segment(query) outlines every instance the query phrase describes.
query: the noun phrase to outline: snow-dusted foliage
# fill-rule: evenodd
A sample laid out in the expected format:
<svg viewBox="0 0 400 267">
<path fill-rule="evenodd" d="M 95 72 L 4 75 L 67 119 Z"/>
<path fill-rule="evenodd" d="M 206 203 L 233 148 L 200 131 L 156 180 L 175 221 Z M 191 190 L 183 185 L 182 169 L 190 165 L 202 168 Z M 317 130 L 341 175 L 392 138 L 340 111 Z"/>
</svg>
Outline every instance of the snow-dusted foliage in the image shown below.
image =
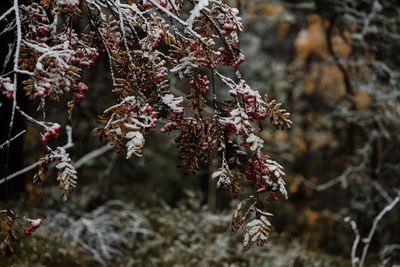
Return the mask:
<svg viewBox="0 0 400 267">
<path fill-rule="evenodd" d="M 9 256 L 12 251 L 11 244 L 19 238 L 18 234 L 22 231 L 25 235 L 29 235 L 42 225 L 42 220 L 40 219 L 19 218 L 10 208 L 4 210 L 0 210 L 0 235 L 5 238 L 0 242 L 0 255 L 5 254 Z"/>
<path fill-rule="evenodd" d="M 0 89 L 2 93 L 7 99 L 11 99 L 13 97 L 13 93 L 15 89 L 13 83 L 12 83 L 10 78 L 9 77 L 5 78 L 0 77 Z"/>
<path fill-rule="evenodd" d="M 185 173 L 193 173 L 209 164 L 216 156 L 220 159 L 221 166 L 213 175 L 219 186 L 227 188 L 234 195 L 247 183 L 252 184 L 258 197 L 252 198 L 256 206 L 265 199 L 277 200 L 276 191 L 280 192 L 287 199 L 282 167 L 263 152 L 263 141 L 260 136 L 261 122 L 268 118 L 278 129 L 290 128 L 289 114 L 275 101 L 262 96 L 242 79 L 238 67 L 245 59 L 239 47 L 238 32 L 243 29 L 239 11 L 219 0 L 180 1 L 176 0 L 117 1 L 105 0 L 61 0 L 19 5 L 16 0 L 12 10 L 15 14 L 17 40 L 13 80 L 5 74 L 0 78 L 1 92 L 14 101 L 14 108 L 22 113 L 15 98 L 17 78 L 23 78 L 24 92 L 33 101 L 38 101 L 39 108 L 45 113 L 46 101 L 57 101 L 68 98 L 68 117 L 73 117 L 73 108 L 85 99 L 85 93 L 95 93 L 96 88 L 89 89 L 82 79 L 82 72 L 95 64 L 99 54 L 107 55 L 113 84 L 111 89 L 115 95 L 116 102 L 98 117 L 99 126 L 94 133 L 118 151 L 125 150 L 127 158 L 142 155 L 147 133 L 156 130 L 166 133 L 175 133 L 179 154 L 179 164 Z M 58 179 L 65 198 L 76 185 L 76 172 L 64 148 L 52 149 L 50 137 L 58 138 L 61 125 L 39 122 L 25 113 L 25 117 L 45 128 L 46 132 L 41 136 L 49 155 L 43 158 L 38 173 L 33 180 L 38 183 L 44 181 L 46 163 L 57 161 Z M 245 216 L 242 224 L 246 231 L 245 246 L 253 242 L 262 245 L 268 237 L 269 225 L 261 209 L 257 208 L 253 217 Z M 215 90 L 226 90 L 215 86 L 214 78 L 219 79 L 229 89 L 230 98 L 226 100 L 217 99 Z M 74 22 L 83 19 L 89 23 L 83 30 L 74 29 Z M 231 78 L 219 72 L 222 66 L 228 67 Z M 186 85 L 176 89 L 171 83 L 177 80 Z M 175 95 L 179 89 L 186 93 L 186 103 L 183 97 Z M 262 197 L 263 192 L 269 197 Z M 252 220 L 245 224 L 246 219 Z"/>
<path fill-rule="evenodd" d="M 201 11 L 209 5 L 209 1 L 207 0 L 199 0 L 195 7 L 190 11 L 190 16 L 187 20 L 186 22 L 188 26 L 188 27 L 192 28 L 193 26 L 194 21 L 197 17 L 201 16 Z"/>
<path fill-rule="evenodd" d="M 57 180 L 59 183 L 59 187 L 63 192 L 63 198 L 66 202 L 68 194 L 76 188 L 77 182 L 77 172 L 74 167 L 68 153 L 66 152 L 65 148 L 61 147 L 57 147 L 57 149 L 53 150 L 50 154 L 42 158 L 39 170 L 33 179 L 34 184 L 39 184 L 43 182 L 46 178 L 46 173 L 47 165 L 52 162 L 57 162 L 56 168 L 58 173 L 57 176 Z"/>
</svg>

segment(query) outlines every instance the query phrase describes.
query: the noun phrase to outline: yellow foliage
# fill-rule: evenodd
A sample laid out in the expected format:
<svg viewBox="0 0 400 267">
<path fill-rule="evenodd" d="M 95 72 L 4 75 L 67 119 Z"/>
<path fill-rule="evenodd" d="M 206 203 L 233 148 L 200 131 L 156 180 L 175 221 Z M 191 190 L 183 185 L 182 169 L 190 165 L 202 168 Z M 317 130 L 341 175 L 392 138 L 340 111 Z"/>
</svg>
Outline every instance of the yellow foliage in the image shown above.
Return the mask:
<svg viewBox="0 0 400 267">
<path fill-rule="evenodd" d="M 327 49 L 325 33 L 325 26 L 326 22 L 321 19 L 318 15 L 310 15 L 308 18 L 308 22 L 309 24 L 307 28 L 302 30 L 299 34 L 295 41 L 296 55 L 296 61 L 304 61 L 307 57 L 313 53 L 317 55 L 322 58 L 324 58 L 328 55 Z"/>
<path fill-rule="evenodd" d="M 327 33 L 326 33 L 329 23 L 318 15 L 314 14 L 308 16 L 308 26 L 299 33 L 294 43 L 296 51 L 295 60 L 291 67 L 295 75 L 299 78 L 299 83 L 303 86 L 304 93 L 308 94 L 312 93 L 316 90 L 320 93 L 322 93 L 331 100 L 335 101 L 343 97 L 346 93 L 346 89 L 342 72 L 333 60 L 333 58 L 328 48 Z M 345 59 L 350 56 L 351 50 L 351 45 L 348 40 L 349 33 L 344 32 L 342 35 L 334 34 L 331 38 L 332 47 L 335 54 L 340 60 Z M 304 68 L 307 61 L 312 56 L 319 59 L 308 64 L 307 69 Z M 350 67 L 344 66 L 347 71 L 351 71 Z"/>
<path fill-rule="evenodd" d="M 371 97 L 368 92 L 364 91 L 357 91 L 354 96 L 356 108 L 359 110 L 363 110 L 367 109 L 370 105 L 371 101 Z"/>
<path fill-rule="evenodd" d="M 293 181 L 290 183 L 289 192 L 292 194 L 296 193 L 298 191 L 300 184 L 301 186 L 302 180 L 302 176 L 300 175 L 296 175 Z"/>
<path fill-rule="evenodd" d="M 277 140 L 277 142 L 283 144 L 287 142 L 288 136 L 287 132 L 283 131 L 276 131 L 275 134 L 275 140 Z"/>
<path fill-rule="evenodd" d="M 291 23 L 289 21 L 285 20 L 281 21 L 279 21 L 277 25 L 276 32 L 277 36 L 279 40 L 283 40 L 284 37 L 286 37 L 288 31 L 291 25 Z"/>
<path fill-rule="evenodd" d="M 295 147 L 298 152 L 298 153 L 302 154 L 307 151 L 308 147 L 308 146 L 306 142 L 303 138 L 298 137 L 298 138 L 295 139 L 294 143 Z"/>
<path fill-rule="evenodd" d="M 285 10 L 281 4 L 277 3 L 267 3 L 263 5 L 263 13 L 268 16 L 274 17 L 282 15 L 284 12 L 285 14 Z"/>
</svg>

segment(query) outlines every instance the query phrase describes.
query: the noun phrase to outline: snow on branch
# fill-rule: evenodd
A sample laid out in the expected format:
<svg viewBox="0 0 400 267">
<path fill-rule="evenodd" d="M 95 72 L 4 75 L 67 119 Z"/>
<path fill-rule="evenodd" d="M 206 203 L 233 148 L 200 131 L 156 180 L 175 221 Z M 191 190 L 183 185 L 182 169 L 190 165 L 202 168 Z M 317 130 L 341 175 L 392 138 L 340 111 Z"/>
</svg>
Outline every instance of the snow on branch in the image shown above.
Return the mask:
<svg viewBox="0 0 400 267">
<path fill-rule="evenodd" d="M 195 19 L 200 16 L 202 10 L 206 8 L 209 4 L 209 1 L 207 0 L 199 0 L 197 4 L 195 6 L 190 12 L 190 17 L 186 20 L 186 24 L 187 24 L 189 28 L 193 28 L 193 24 Z"/>
<path fill-rule="evenodd" d="M 366 238 L 361 238 L 356 222 L 349 217 L 345 217 L 345 222 L 350 224 L 355 234 L 355 239 L 353 243 L 351 255 L 352 265 L 354 267 L 363 267 L 365 263 L 367 256 L 370 244 L 375 233 L 378 225 L 385 215 L 394 209 L 396 205 L 400 202 L 400 190 L 396 197 L 389 203 L 384 207 L 374 219 L 370 230 Z M 357 256 L 357 250 L 360 240 L 363 244 L 362 251 L 360 256 Z"/>
<path fill-rule="evenodd" d="M 15 28 L 16 40 L 15 51 L 10 47 L 10 56 L 14 63 L 12 71 L 0 77 L 0 90 L 13 104 L 8 143 L 12 141 L 11 134 L 16 109 L 26 119 L 41 128 L 41 140 L 47 154 L 35 163 L 7 176 L 2 183 L 34 168 L 39 167 L 34 179 L 35 184 L 41 184 L 46 178 L 46 165 L 54 165 L 57 170 L 57 180 L 65 198 L 77 185 L 77 169 L 110 150 L 124 151 L 127 158 L 140 157 L 143 152 L 148 133 L 158 130 L 164 134 L 173 133 L 176 137 L 176 146 L 179 151 L 179 165 L 187 175 L 206 167 L 216 158 L 220 163 L 220 167 L 213 175 L 219 185 L 228 188 L 234 194 L 238 193 L 248 181 L 257 192 L 257 197 L 251 199 L 254 203 L 241 225 L 246 233 L 244 242 L 245 248 L 254 243 L 263 245 L 269 236 L 270 225 L 262 208 L 262 199 L 279 200 L 278 192 L 284 200 L 288 197 L 285 187 L 283 167 L 271 158 L 264 150 L 264 142 L 260 135 L 260 124 L 267 119 L 279 130 L 291 127 L 290 114 L 276 101 L 262 96 L 243 79 L 237 67 L 246 60 L 239 46 L 238 32 L 244 28 L 238 10 L 219 0 L 204 0 L 192 1 L 194 7 L 191 11 L 183 8 L 183 2 L 175 0 L 116 1 L 106 0 L 64 0 L 35 2 L 22 5 L 15 0 L 13 6 L 0 17 L 1 21 L 15 13 L 15 25 L 11 23 L 10 30 Z M 65 110 L 69 120 L 74 117 L 74 108 L 84 101 L 87 93 L 98 88 L 90 88 L 82 81 L 83 71 L 95 65 L 99 54 L 107 55 L 112 82 L 111 88 L 116 102 L 109 105 L 98 117 L 99 126 L 94 131 L 101 141 L 106 141 L 106 145 L 85 155 L 74 163 L 66 150 L 74 146 L 71 127 L 67 127 L 67 143 L 62 147 L 55 146 L 53 140 L 61 135 L 61 123 L 46 121 L 46 103 L 50 101 L 67 103 Z M 38 110 L 43 112 L 42 118 L 38 119 L 19 108 L 16 97 L 19 75 L 22 79 L 22 89 L 30 100 L 38 103 Z M 217 103 L 214 79 L 215 73 L 229 91 L 228 98 Z M 239 78 L 237 82 L 215 71 L 221 66 L 226 66 Z M 74 26 L 85 15 L 89 24 L 84 30 Z M 112 254 L 111 249 L 102 247 L 106 259 Z M 178 94 L 174 83 L 183 85 Z M 71 22 L 60 27 L 61 20 Z M 91 247 L 82 241 L 81 246 Z M 92 227 L 87 227 L 85 231 L 92 231 Z"/>
<path fill-rule="evenodd" d="M 27 131 L 25 130 L 22 131 L 10 139 L 6 141 L 2 144 L 0 146 L 0 150 L 4 148 L 6 146 L 10 146 L 10 143 L 14 140 L 21 136 L 22 135 Z"/>
</svg>

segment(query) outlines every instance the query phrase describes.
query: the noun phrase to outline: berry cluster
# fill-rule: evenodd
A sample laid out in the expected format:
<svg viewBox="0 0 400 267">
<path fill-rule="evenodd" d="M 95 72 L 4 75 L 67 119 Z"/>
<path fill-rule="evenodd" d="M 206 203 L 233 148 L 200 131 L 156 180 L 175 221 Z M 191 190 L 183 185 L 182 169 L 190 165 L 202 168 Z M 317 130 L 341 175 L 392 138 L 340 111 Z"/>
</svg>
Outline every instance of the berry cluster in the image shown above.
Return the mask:
<svg viewBox="0 0 400 267">
<path fill-rule="evenodd" d="M 232 122 L 227 122 L 225 125 L 225 129 L 227 133 L 228 136 L 235 134 L 237 131 L 237 130 L 235 126 Z"/>
<path fill-rule="evenodd" d="M 231 111 L 230 113 L 230 117 L 228 117 L 220 118 L 220 123 L 224 125 L 228 131 L 229 134 L 234 134 L 238 133 L 247 138 L 247 135 L 252 126 L 251 125 L 248 119 L 248 116 L 243 108 L 239 106 Z"/>
<path fill-rule="evenodd" d="M 144 131 L 147 129 L 156 127 L 157 119 L 157 112 L 155 112 L 151 106 L 147 103 L 140 109 L 135 105 L 137 104 L 127 102 L 122 105 L 119 109 L 124 121 L 126 118 L 131 123 L 124 125 L 129 127 L 127 128 L 136 129 L 141 129 L 139 130 Z M 131 126 L 128 125 L 131 124 Z"/>
<path fill-rule="evenodd" d="M 182 121 L 183 115 L 182 113 L 174 112 L 173 112 L 171 117 L 170 117 L 168 122 L 162 127 L 161 127 L 160 131 L 164 133 L 167 132 L 165 133 L 173 132 L 171 131 L 176 130 L 177 127 L 180 123 Z"/>
<path fill-rule="evenodd" d="M 78 66 L 82 68 L 87 68 L 94 65 L 96 59 L 98 55 L 97 50 L 93 48 L 86 47 L 82 47 L 80 48 L 74 49 L 74 53 L 70 59 L 65 62 L 70 63 Z"/>
<path fill-rule="evenodd" d="M 210 83 L 207 76 L 205 74 L 203 77 L 199 74 L 198 73 L 193 79 L 189 80 L 189 84 L 190 88 L 194 89 L 202 94 L 207 94 L 209 90 L 209 85 Z"/>
<path fill-rule="evenodd" d="M 40 25 L 36 28 L 36 32 L 39 38 L 41 38 L 48 37 L 53 30 L 53 28 L 49 25 Z M 34 30 L 31 31 L 34 32 Z"/>
<path fill-rule="evenodd" d="M 209 57 L 207 56 L 201 43 L 191 40 L 188 45 L 188 50 L 189 54 L 191 54 L 195 56 L 197 63 L 199 63 L 202 67 L 207 68 L 211 68 L 211 62 Z"/>
<path fill-rule="evenodd" d="M 74 86 L 74 93 L 75 93 L 74 97 L 77 102 L 80 102 L 84 100 L 85 99 L 85 95 L 89 88 L 87 87 L 85 83 L 81 82 L 78 83 L 78 84 Z"/>
<path fill-rule="evenodd" d="M 138 117 L 143 120 L 145 125 L 149 125 L 153 128 L 157 127 L 156 126 L 157 120 L 157 112 L 153 111 L 153 109 L 147 102 L 144 107 L 142 107 L 140 111 L 141 115 Z"/>
<path fill-rule="evenodd" d="M 266 164 L 265 160 L 267 160 L 268 156 L 264 154 L 263 154 L 258 158 L 253 160 L 251 159 L 248 160 L 246 166 L 245 176 L 247 180 L 256 185 L 257 189 L 267 189 L 269 186 L 269 181 L 267 181 L 272 174 L 272 173 L 268 168 L 268 164 Z"/>
<path fill-rule="evenodd" d="M 13 98 L 14 90 L 15 90 L 14 86 L 9 77 L 5 78 L 0 78 L 0 90 L 4 96 L 8 99 L 12 99 Z"/>
<path fill-rule="evenodd" d="M 174 11 L 174 7 L 169 3 L 171 1 L 165 0 L 157 0 L 157 1 L 160 5 L 161 6 L 171 12 Z M 154 6 L 151 3 L 145 0 L 142 6 L 142 9 L 145 10 L 152 8 Z"/>
<path fill-rule="evenodd" d="M 80 0 L 57 0 L 56 2 L 58 7 L 60 11 L 65 12 L 72 12 L 78 10 L 79 10 Z"/>
<path fill-rule="evenodd" d="M 106 26 L 99 29 L 102 38 L 105 42 L 105 44 L 109 50 L 114 51 L 119 51 L 121 46 L 121 33 L 119 29 L 118 22 L 114 20 L 110 20 L 112 21 L 107 22 Z"/>
<path fill-rule="evenodd" d="M 251 90 L 249 86 L 242 80 L 239 85 L 237 90 L 235 92 L 236 97 L 242 99 L 244 104 L 245 110 L 249 117 L 249 120 L 252 121 L 256 120 L 260 121 L 264 120 L 267 116 L 265 107 L 263 107 L 262 103 L 263 101 L 260 95 L 257 91 Z"/>
<path fill-rule="evenodd" d="M 51 81 L 49 78 L 45 77 L 38 77 L 35 82 L 36 87 L 36 91 L 33 95 L 33 98 L 42 97 L 46 95 L 50 92 L 52 86 L 51 85 Z"/>
<path fill-rule="evenodd" d="M 46 12 L 40 5 L 34 3 L 28 6 L 22 5 L 21 7 L 22 13 L 27 15 L 23 17 L 28 18 L 29 22 L 28 26 L 27 37 L 33 40 L 42 41 L 48 38 L 53 31 L 53 27 L 49 24 L 49 20 L 48 16 Z"/>
<path fill-rule="evenodd" d="M 222 34 L 226 36 L 231 34 L 232 33 L 237 34 L 238 30 L 242 30 L 242 20 L 239 13 L 239 10 L 235 8 L 227 8 L 223 14 L 223 15 L 218 16 L 218 20 L 217 20 L 222 30 Z"/>
<path fill-rule="evenodd" d="M 165 34 L 163 30 L 157 27 L 153 27 L 146 37 L 139 41 L 140 46 L 143 51 L 150 50 L 154 50 L 158 48 L 160 44 L 161 40 L 163 40 Z"/>
<path fill-rule="evenodd" d="M 58 138 L 60 134 L 61 127 L 58 123 L 54 123 L 52 126 L 48 127 L 46 127 L 46 133 L 42 135 L 42 140 L 43 144 L 47 145 L 50 138 Z"/>
<path fill-rule="evenodd" d="M 225 48 L 226 47 L 221 47 L 220 49 L 219 47 L 220 56 L 223 64 L 229 66 L 233 67 L 231 68 L 236 68 L 241 64 L 244 62 L 245 58 L 244 56 L 239 49 L 235 49 L 231 52 L 230 50 Z"/>
<path fill-rule="evenodd" d="M 42 222 L 42 220 L 40 219 L 33 220 L 25 219 L 27 220 L 31 223 L 29 227 L 25 228 L 24 231 L 25 235 L 29 235 L 33 232 L 38 228 L 39 228 Z"/>
<path fill-rule="evenodd" d="M 153 57 L 152 65 L 151 68 L 154 69 L 154 74 L 155 72 L 154 79 L 153 77 L 155 83 L 160 90 L 164 90 L 164 89 L 169 87 L 169 82 L 167 78 L 169 73 L 168 69 L 166 66 L 166 61 L 160 58 L 158 54 Z"/>
</svg>

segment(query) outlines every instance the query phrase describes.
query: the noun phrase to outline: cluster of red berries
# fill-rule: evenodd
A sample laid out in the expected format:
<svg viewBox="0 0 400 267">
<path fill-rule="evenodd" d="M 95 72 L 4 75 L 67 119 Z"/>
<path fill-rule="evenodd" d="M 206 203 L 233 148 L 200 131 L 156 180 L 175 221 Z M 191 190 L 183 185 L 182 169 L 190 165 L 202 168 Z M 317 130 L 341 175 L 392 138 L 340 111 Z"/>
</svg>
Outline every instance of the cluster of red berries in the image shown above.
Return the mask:
<svg viewBox="0 0 400 267">
<path fill-rule="evenodd" d="M 255 120 L 260 121 L 264 120 L 267 116 L 267 114 L 263 113 L 253 112 L 249 114 L 250 121 L 251 121 Z"/>
<path fill-rule="evenodd" d="M 222 13 L 223 15 L 217 17 L 219 25 L 222 30 L 222 34 L 226 36 L 233 32 L 238 30 L 238 25 L 235 23 L 241 24 L 242 22 L 239 12 L 239 10 L 235 8 L 225 8 Z"/>
<path fill-rule="evenodd" d="M 25 235 L 29 235 L 33 232 L 38 228 L 39 228 L 42 222 L 41 218 L 36 220 L 30 220 L 31 224 L 30 226 L 24 229 L 24 231 Z"/>
<path fill-rule="evenodd" d="M 36 80 L 36 90 L 37 90 L 33 95 L 34 98 L 41 97 L 42 97 L 48 94 L 51 89 L 51 82 L 49 78 L 45 77 L 41 77 Z"/>
<path fill-rule="evenodd" d="M 173 112 L 169 122 L 168 122 L 162 127 L 161 127 L 160 131 L 164 133 L 169 133 L 176 129 L 176 128 L 182 119 L 183 115 L 182 113 L 177 113 Z"/>
<path fill-rule="evenodd" d="M 241 64 L 243 63 L 245 59 L 243 54 L 241 53 L 239 49 L 235 49 L 235 51 L 231 51 L 235 54 L 234 55 L 227 49 L 223 47 L 220 47 L 219 50 L 222 62 L 225 65 L 230 66 L 234 68 L 236 68 Z"/>
<path fill-rule="evenodd" d="M 259 104 L 256 96 L 244 93 L 242 100 L 243 99 L 244 99 L 245 105 L 245 110 L 246 110 L 250 120 L 251 121 L 257 120 L 260 121 L 264 120 L 267 116 L 268 115 L 264 112 L 260 112 Z"/>
<path fill-rule="evenodd" d="M 209 90 L 209 85 L 210 83 L 207 76 L 205 75 L 202 77 L 199 73 L 196 77 L 190 80 L 189 79 L 189 84 L 190 88 L 194 89 L 203 94 L 207 94 Z"/>
<path fill-rule="evenodd" d="M 158 48 L 159 45 L 165 34 L 164 31 L 158 28 L 153 28 L 152 33 L 148 35 L 149 36 L 143 39 L 139 42 L 142 50 L 148 50 L 151 47 L 154 51 L 154 49 Z M 148 45 L 150 41 L 150 47 Z"/>
<path fill-rule="evenodd" d="M 173 6 L 170 5 L 168 1 L 169 0 L 157 0 L 157 1 L 160 5 L 161 6 L 165 8 L 170 11 L 173 11 L 174 10 Z M 152 8 L 153 6 L 150 2 L 146 1 L 145 1 L 142 6 L 143 10 L 146 10 Z"/>
<path fill-rule="evenodd" d="M 231 23 L 224 23 L 222 26 L 222 30 L 223 28 L 222 33 L 224 35 L 230 35 L 228 34 L 232 33 L 232 31 L 236 30 L 236 26 Z"/>
<path fill-rule="evenodd" d="M 82 68 L 87 68 L 94 65 L 96 59 L 98 55 L 97 50 L 93 48 L 90 48 L 86 47 L 84 48 L 80 48 L 74 49 L 74 53 L 71 58 L 70 58 L 68 63 L 74 64 L 79 66 Z"/>
<path fill-rule="evenodd" d="M 154 128 L 156 127 L 157 119 L 157 112 L 153 111 L 153 109 L 147 102 L 144 107 L 141 108 L 141 113 L 140 118 L 144 119 L 146 124 L 150 125 Z"/>
<path fill-rule="evenodd" d="M 85 95 L 89 88 L 82 82 L 81 82 L 74 86 L 74 91 L 75 95 L 74 96 L 76 101 L 79 102 L 83 101 L 85 99 Z"/>
<path fill-rule="evenodd" d="M 47 23 L 49 23 L 49 19 L 46 13 L 43 8 L 42 8 L 37 4 L 34 4 L 26 6 L 22 5 L 21 8 L 23 12 L 25 18 L 30 21 L 28 25 L 29 30 L 27 32 L 27 37 L 34 40 L 37 39 L 47 38 L 53 30 L 52 26 Z"/>
<path fill-rule="evenodd" d="M 156 72 L 154 79 L 155 83 L 159 86 L 163 84 L 165 82 L 168 75 L 168 70 L 165 66 L 166 62 L 165 60 L 160 60 L 155 66 L 155 74 Z"/>
<path fill-rule="evenodd" d="M 228 135 L 231 135 L 236 133 L 237 132 L 237 128 L 235 126 L 232 122 L 229 122 L 225 124 L 225 130 L 226 130 Z"/>
<path fill-rule="evenodd" d="M 278 194 L 276 193 L 280 187 L 278 183 L 270 181 L 268 181 L 264 178 L 265 176 L 270 177 L 273 173 L 269 170 L 267 161 L 269 156 L 262 154 L 257 159 L 253 160 L 249 159 L 247 162 L 246 167 L 245 176 L 247 180 L 256 185 L 257 189 L 264 189 L 269 192 L 269 196 L 268 200 L 273 202 L 278 200 Z"/>
<path fill-rule="evenodd" d="M 121 110 L 124 115 L 128 116 L 132 115 L 135 111 L 135 110 L 132 105 L 128 104 L 124 104 L 126 105 L 123 105 Z"/>
<path fill-rule="evenodd" d="M 48 23 L 49 21 L 48 17 L 46 13 L 42 7 L 40 5 L 36 3 L 32 3 L 31 5 L 21 5 L 21 9 L 26 13 L 27 13 L 32 20 L 35 21 L 42 23 Z"/>
<path fill-rule="evenodd" d="M 246 167 L 245 176 L 247 180 L 256 185 L 257 189 L 267 189 L 269 186 L 269 184 L 263 176 L 268 176 L 268 177 L 272 174 L 268 168 L 268 164 L 266 162 L 267 158 L 268 160 L 268 155 L 262 154 L 257 159 L 253 160 L 249 159 L 247 162 Z"/>
<path fill-rule="evenodd" d="M 39 25 L 35 30 L 39 38 L 41 38 L 49 36 L 50 34 L 53 30 L 53 28 L 49 25 Z M 35 31 L 30 31 L 33 32 Z"/>
<path fill-rule="evenodd" d="M 244 102 L 244 109 L 245 109 L 250 121 L 258 120 L 259 121 L 264 120 L 267 116 L 265 108 L 261 105 L 260 100 L 261 102 L 261 98 L 258 92 L 251 90 L 248 85 L 247 86 L 243 80 L 240 82 L 240 86 L 235 90 L 230 90 L 230 94 L 238 99 L 239 99 Z"/>
<path fill-rule="evenodd" d="M 166 71 L 160 71 L 159 73 L 158 71 L 154 78 L 154 80 L 156 84 L 160 84 L 165 81 L 166 77 L 168 76 L 168 72 Z"/>
<path fill-rule="evenodd" d="M 69 12 L 74 11 L 78 9 L 80 4 L 80 0 L 58 0 L 57 3 L 58 8 L 63 12 Z"/>
<path fill-rule="evenodd" d="M 117 21 L 113 20 L 113 22 L 112 20 L 108 26 L 109 27 L 101 27 L 100 30 L 102 36 L 106 41 L 107 47 L 112 51 L 117 51 L 120 49 L 121 41 L 121 35 Z"/>
<path fill-rule="evenodd" d="M 209 59 L 205 53 L 203 48 L 201 44 L 198 42 L 194 41 L 190 41 L 190 42 L 188 45 L 188 50 L 194 54 L 198 63 L 202 65 L 202 67 L 206 68 L 210 68 L 211 67 L 211 63 Z"/>
<path fill-rule="evenodd" d="M 275 192 L 270 192 L 270 196 L 269 199 L 272 203 L 273 202 L 278 200 L 278 194 Z"/>
<path fill-rule="evenodd" d="M 48 127 L 46 133 L 42 135 L 42 143 L 46 145 L 47 145 L 50 138 L 58 138 L 60 134 L 61 128 L 61 127 L 58 123 L 54 123 L 51 127 Z"/>
<path fill-rule="evenodd" d="M 14 86 L 9 77 L 5 78 L 0 78 L 0 90 L 4 96 L 8 99 L 13 99 L 14 89 L 15 91 Z"/>
<path fill-rule="evenodd" d="M 151 35 L 152 48 L 155 49 L 158 47 L 161 41 L 162 40 L 163 40 L 165 34 L 163 30 L 159 29 L 156 29 L 156 30 L 153 35 Z"/>
</svg>

